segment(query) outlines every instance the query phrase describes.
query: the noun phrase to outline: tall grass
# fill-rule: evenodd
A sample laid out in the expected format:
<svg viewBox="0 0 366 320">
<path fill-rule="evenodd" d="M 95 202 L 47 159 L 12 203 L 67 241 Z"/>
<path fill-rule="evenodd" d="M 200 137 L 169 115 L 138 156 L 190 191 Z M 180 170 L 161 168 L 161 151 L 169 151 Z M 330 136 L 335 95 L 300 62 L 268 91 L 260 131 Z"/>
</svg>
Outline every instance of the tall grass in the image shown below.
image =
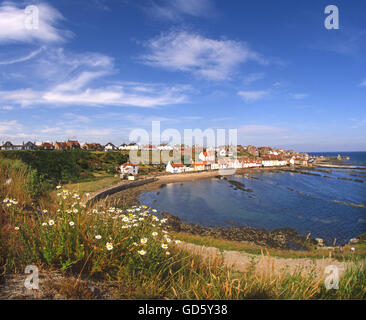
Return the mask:
<svg viewBox="0 0 366 320">
<path fill-rule="evenodd" d="M 42 207 L 42 200 L 39 206 L 27 206 L 27 202 L 32 200 L 21 187 L 12 184 L 24 182 L 27 176 L 26 171 L 16 170 L 11 174 L 12 182 L 1 188 L 0 220 L 0 262 L 3 273 L 23 272 L 26 265 L 33 264 L 45 270 L 56 269 L 76 279 L 89 278 L 114 284 L 117 289 L 113 295 L 118 298 L 216 299 L 366 299 L 366 274 L 363 261 L 356 261 L 348 267 L 340 281 L 339 290 L 325 290 L 324 279 L 313 270 L 305 273 L 300 270 L 292 273 L 274 274 L 269 253 L 263 257 L 260 268 L 253 262 L 246 271 L 240 273 L 226 267 L 221 256 L 209 260 L 205 260 L 186 251 L 165 229 L 166 220 L 158 217 L 155 210 L 146 206 L 127 208 L 86 207 L 81 201 L 78 193 L 57 187 L 55 205 Z M 66 289 L 70 297 L 75 289 L 75 296 L 79 296 L 80 287 L 76 285 Z M 9 178 L 9 171 L 2 170 L 2 179 Z"/>
</svg>

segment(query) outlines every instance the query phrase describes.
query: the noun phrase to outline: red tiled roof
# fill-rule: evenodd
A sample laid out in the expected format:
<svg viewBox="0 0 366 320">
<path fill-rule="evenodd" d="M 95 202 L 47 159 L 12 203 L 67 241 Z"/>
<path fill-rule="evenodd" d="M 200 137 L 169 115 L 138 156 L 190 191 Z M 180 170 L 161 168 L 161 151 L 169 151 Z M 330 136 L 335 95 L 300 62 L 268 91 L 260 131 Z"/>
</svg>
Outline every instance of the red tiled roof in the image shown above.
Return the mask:
<svg viewBox="0 0 366 320">
<path fill-rule="evenodd" d="M 41 148 L 47 147 L 50 148 L 48 147 L 53 147 L 53 145 L 49 143 L 45 142 L 40 145 Z"/>
<path fill-rule="evenodd" d="M 172 163 L 171 166 L 174 167 L 184 167 L 183 164 L 176 164 Z"/>
<path fill-rule="evenodd" d="M 192 164 L 197 166 L 200 165 L 206 165 L 207 163 L 207 161 L 203 161 L 201 162 L 195 162 Z"/>
<path fill-rule="evenodd" d="M 124 162 L 123 167 L 132 166 L 137 166 L 137 164 L 131 163 L 125 163 Z"/>
</svg>

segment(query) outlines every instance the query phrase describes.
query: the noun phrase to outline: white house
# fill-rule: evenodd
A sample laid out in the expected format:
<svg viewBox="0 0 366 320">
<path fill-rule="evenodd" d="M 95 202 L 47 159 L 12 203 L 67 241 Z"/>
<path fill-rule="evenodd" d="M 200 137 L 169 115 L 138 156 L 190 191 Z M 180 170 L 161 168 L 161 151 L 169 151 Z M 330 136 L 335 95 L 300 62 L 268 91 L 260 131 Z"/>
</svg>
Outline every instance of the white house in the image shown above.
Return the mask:
<svg viewBox="0 0 366 320">
<path fill-rule="evenodd" d="M 173 173 L 181 173 L 185 171 L 184 169 L 185 169 L 184 165 L 182 164 L 176 164 L 172 163 L 169 161 L 166 167 L 166 172 Z"/>
<path fill-rule="evenodd" d="M 161 145 L 157 146 L 157 149 L 160 151 L 172 151 L 174 148 L 168 144 L 159 144 Z"/>
<path fill-rule="evenodd" d="M 104 148 L 104 149 L 106 152 L 111 151 L 117 150 L 116 146 L 115 145 L 111 143 L 107 143 Z"/>
<path fill-rule="evenodd" d="M 123 174 L 134 175 L 134 176 L 138 174 L 139 166 L 137 164 L 129 163 L 125 163 L 120 166 L 120 170 L 121 174 Z"/>
<path fill-rule="evenodd" d="M 201 152 L 199 155 L 199 159 L 202 161 L 214 162 L 215 160 L 215 153 L 213 152 Z"/>
<path fill-rule="evenodd" d="M 127 144 L 126 143 L 122 143 L 118 148 L 120 150 L 127 150 Z"/>
<path fill-rule="evenodd" d="M 139 150 L 139 146 L 135 143 L 130 143 L 127 147 L 126 145 L 126 150 L 131 150 L 129 151 L 134 150 Z"/>
</svg>

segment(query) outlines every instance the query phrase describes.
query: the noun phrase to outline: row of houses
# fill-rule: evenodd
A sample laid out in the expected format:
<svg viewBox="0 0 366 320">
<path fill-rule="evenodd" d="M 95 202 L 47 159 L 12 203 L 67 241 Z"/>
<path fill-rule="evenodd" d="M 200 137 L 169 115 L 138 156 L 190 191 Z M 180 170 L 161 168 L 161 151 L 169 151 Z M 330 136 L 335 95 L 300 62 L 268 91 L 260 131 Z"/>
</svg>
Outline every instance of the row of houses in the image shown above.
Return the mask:
<svg viewBox="0 0 366 320">
<path fill-rule="evenodd" d="M 202 152 L 199 156 L 200 161 L 194 161 L 190 166 L 186 166 L 180 163 L 173 163 L 169 162 L 166 167 L 166 172 L 173 173 L 180 173 L 194 171 L 214 170 L 223 169 L 234 169 L 258 167 L 272 167 L 289 166 L 298 165 L 307 166 L 309 162 L 303 158 L 298 157 L 284 158 L 283 156 L 271 154 L 265 155 L 260 158 L 253 159 L 249 159 L 244 157 L 235 158 L 229 157 L 223 157 L 215 160 L 214 153 L 206 152 Z"/>
</svg>

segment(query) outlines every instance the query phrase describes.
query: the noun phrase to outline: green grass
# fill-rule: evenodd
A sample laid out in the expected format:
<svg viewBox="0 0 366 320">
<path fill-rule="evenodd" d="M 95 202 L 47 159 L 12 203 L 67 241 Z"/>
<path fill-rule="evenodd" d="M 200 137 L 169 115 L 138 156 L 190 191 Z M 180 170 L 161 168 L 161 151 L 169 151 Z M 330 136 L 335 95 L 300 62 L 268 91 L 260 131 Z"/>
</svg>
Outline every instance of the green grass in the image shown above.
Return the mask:
<svg viewBox="0 0 366 320">
<path fill-rule="evenodd" d="M 14 191 L 21 197 L 22 190 L 10 183 L 2 186 L 0 197 L 0 275 L 23 273 L 26 265 L 36 265 L 44 271 L 53 270 L 62 272 L 66 278 L 79 279 L 90 279 L 106 285 L 112 282 L 114 286 L 113 297 L 128 299 L 141 298 L 175 299 L 366 299 L 366 272 L 363 260 L 358 256 L 353 256 L 340 282 L 339 290 L 325 290 L 323 277 L 313 271 L 302 274 L 300 270 L 291 274 L 285 273 L 278 275 L 271 274 L 271 264 L 262 265 L 264 271 L 259 272 L 254 262 L 243 272 L 237 272 L 224 266 L 222 256 L 210 261 L 191 254 L 178 244 L 169 240 L 177 239 L 227 250 L 245 251 L 249 253 L 260 253 L 260 247 L 238 242 L 181 234 L 168 234 L 164 232 L 165 221 L 154 217 L 154 209 L 142 207 L 131 209 L 127 208 L 85 207 L 80 203 L 80 195 L 65 189 L 57 189 L 55 201 L 39 201 L 38 207 L 29 203 L 29 197 L 23 196 L 22 201 L 6 199 Z M 66 292 L 68 297 L 94 298 L 76 283 L 60 284 L 60 290 Z M 12 167 L 0 173 L 13 178 L 17 185 L 23 186 L 27 178 L 26 172 Z M 270 262 L 270 256 L 299 257 L 304 253 L 276 250 L 269 250 L 267 258 Z M 96 186 L 94 182 L 79 186 L 79 190 L 90 190 Z M 363 241 L 355 247 L 364 248 Z M 108 183 L 100 178 L 99 184 Z M 6 176 L 0 176 L 2 182 Z M 167 245 L 168 249 L 163 248 L 163 244 Z"/>
<path fill-rule="evenodd" d="M 356 250 L 356 254 L 351 254 L 349 250 L 351 245 L 346 245 L 343 255 L 337 251 L 334 252 L 329 250 L 323 249 L 304 251 L 275 249 L 271 248 L 267 248 L 271 256 L 282 258 L 300 258 L 321 259 L 330 257 L 330 252 L 332 258 L 340 261 L 351 260 L 355 258 L 366 258 L 366 241 L 361 239 L 360 243 L 352 245 Z M 233 251 L 245 252 L 250 254 L 259 255 L 263 252 L 263 247 L 250 243 L 220 239 L 208 236 L 193 235 L 186 233 L 180 233 L 174 232 L 173 235 L 183 241 L 208 247 L 214 247 L 220 250 Z"/>
<path fill-rule="evenodd" d="M 73 190 L 77 191 L 82 194 L 85 193 L 89 193 L 97 191 L 103 189 L 107 187 L 112 186 L 121 182 L 121 180 L 119 176 L 102 176 L 95 178 L 95 180 L 70 184 L 65 185 L 66 189 Z"/>
</svg>

